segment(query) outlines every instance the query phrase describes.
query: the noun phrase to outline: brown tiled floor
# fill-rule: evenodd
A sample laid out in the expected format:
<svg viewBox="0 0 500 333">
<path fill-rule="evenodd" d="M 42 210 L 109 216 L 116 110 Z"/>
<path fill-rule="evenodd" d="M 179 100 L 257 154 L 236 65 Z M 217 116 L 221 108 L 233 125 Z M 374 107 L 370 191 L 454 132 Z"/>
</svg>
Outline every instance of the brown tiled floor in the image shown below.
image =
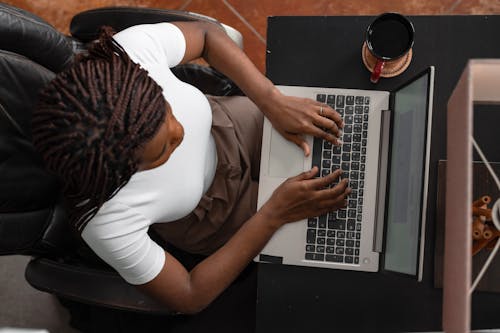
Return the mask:
<svg viewBox="0 0 500 333">
<path fill-rule="evenodd" d="M 42 17 L 61 31 L 67 33 L 70 20 L 72 16 L 81 11 L 93 8 L 108 6 L 135 6 L 186 10 L 214 17 L 240 31 L 244 37 L 245 51 L 262 72 L 265 67 L 265 44 L 267 21 L 267 16 L 288 15 L 374 15 L 388 11 L 394 11 L 409 15 L 458 14 L 500 14 L 500 0 L 354 0 L 208 0 L 95 0 L 79 1 L 71 0 L 67 1 L 41 0 L 6 0 L 6 2 L 32 12 Z"/>
</svg>

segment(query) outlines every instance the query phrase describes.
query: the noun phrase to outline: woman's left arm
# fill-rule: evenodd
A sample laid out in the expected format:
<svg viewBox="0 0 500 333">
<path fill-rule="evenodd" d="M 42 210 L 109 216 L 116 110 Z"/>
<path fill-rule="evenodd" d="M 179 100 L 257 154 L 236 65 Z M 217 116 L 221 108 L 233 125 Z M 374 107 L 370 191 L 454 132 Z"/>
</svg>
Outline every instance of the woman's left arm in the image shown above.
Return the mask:
<svg viewBox="0 0 500 333">
<path fill-rule="evenodd" d="M 174 23 L 183 33 L 186 40 L 186 48 L 183 63 L 202 57 L 213 67 L 233 80 L 240 88 L 258 107 L 284 137 L 301 147 L 306 155 L 310 155 L 311 149 L 302 136 L 306 134 L 326 139 L 334 144 L 341 144 L 338 139 L 343 123 L 339 114 L 330 107 L 325 104 L 309 99 L 285 96 L 275 87 L 273 83 L 262 74 L 245 54 L 227 35 L 220 27 L 214 24 L 202 22 L 176 22 Z"/>
</svg>

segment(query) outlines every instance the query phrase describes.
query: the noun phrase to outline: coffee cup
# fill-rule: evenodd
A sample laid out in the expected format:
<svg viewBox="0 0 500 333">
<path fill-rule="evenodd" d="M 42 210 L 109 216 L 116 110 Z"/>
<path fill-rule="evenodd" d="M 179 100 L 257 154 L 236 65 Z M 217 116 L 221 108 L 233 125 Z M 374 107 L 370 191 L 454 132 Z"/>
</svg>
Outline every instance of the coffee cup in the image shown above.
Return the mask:
<svg viewBox="0 0 500 333">
<path fill-rule="evenodd" d="M 365 41 L 369 54 L 375 58 L 376 62 L 372 69 L 372 73 L 370 78 L 371 82 L 376 83 L 379 79 L 386 63 L 396 61 L 408 55 L 412 48 L 414 43 L 414 27 L 410 20 L 401 14 L 395 13 L 383 13 L 377 17 L 367 28 Z"/>
</svg>

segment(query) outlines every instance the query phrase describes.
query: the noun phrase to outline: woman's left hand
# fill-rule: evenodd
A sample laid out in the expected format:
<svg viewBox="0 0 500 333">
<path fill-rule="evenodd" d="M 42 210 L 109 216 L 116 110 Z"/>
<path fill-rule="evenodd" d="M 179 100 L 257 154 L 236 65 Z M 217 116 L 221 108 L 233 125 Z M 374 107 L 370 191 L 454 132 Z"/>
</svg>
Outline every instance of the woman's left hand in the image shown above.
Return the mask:
<svg viewBox="0 0 500 333">
<path fill-rule="evenodd" d="M 273 95 L 265 104 L 260 106 L 261 109 L 265 115 L 271 122 L 273 126 L 281 135 L 301 148 L 307 157 L 311 152 L 311 149 L 305 140 L 304 135 L 311 135 L 328 141 L 335 145 L 343 144 L 339 139 L 342 133 L 343 123 L 342 117 L 336 111 L 326 104 L 309 99 L 283 95 L 277 88 L 272 94 Z"/>
</svg>

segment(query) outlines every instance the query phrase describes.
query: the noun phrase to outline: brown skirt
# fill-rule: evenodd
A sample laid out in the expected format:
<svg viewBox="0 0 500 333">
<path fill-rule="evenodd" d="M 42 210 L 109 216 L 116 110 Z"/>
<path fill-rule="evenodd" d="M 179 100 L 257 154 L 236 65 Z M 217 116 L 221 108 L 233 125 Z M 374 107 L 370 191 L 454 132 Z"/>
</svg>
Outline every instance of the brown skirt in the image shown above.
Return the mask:
<svg viewBox="0 0 500 333">
<path fill-rule="evenodd" d="M 187 216 L 177 221 L 165 223 L 157 223 L 151 226 L 153 230 L 162 240 L 190 253 L 209 255 L 226 243 L 231 237 L 256 211 L 258 182 L 262 133 L 263 116 L 257 106 L 246 97 L 237 96 L 227 97 L 207 96 L 212 109 L 213 118 L 212 125 L 212 133 L 217 147 L 218 163 L 213 183 L 194 210 Z"/>
</svg>

